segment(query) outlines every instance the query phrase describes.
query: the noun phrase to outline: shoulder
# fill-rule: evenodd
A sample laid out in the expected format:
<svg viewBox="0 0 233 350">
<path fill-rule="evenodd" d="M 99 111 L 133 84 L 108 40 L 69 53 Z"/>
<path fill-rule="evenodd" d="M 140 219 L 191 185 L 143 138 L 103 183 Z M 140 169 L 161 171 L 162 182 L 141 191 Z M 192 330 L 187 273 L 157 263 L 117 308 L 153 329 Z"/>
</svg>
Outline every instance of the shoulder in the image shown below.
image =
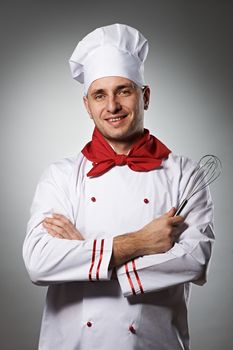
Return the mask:
<svg viewBox="0 0 233 350">
<path fill-rule="evenodd" d="M 84 158 L 83 154 L 80 151 L 80 153 L 74 156 L 67 157 L 54 162 L 50 163 L 44 171 L 42 175 L 40 180 L 42 181 L 47 178 L 51 178 L 55 181 L 61 179 L 66 179 L 71 177 L 75 174 L 78 174 L 80 168 L 83 162 Z"/>
<path fill-rule="evenodd" d="M 169 180 L 172 183 L 177 182 L 177 184 L 184 183 L 182 182 L 186 183 L 195 170 L 197 166 L 197 162 L 186 156 L 174 154 L 175 153 L 170 153 L 167 159 L 164 160 L 162 164 L 162 168 L 166 176 Z"/>
<path fill-rule="evenodd" d="M 184 172 L 187 170 L 195 168 L 197 166 L 197 162 L 186 156 L 181 155 L 177 155 L 173 153 L 170 153 L 167 159 L 164 160 L 162 165 L 165 170 L 173 171 L 177 171 L 178 169 L 182 172 Z"/>
</svg>

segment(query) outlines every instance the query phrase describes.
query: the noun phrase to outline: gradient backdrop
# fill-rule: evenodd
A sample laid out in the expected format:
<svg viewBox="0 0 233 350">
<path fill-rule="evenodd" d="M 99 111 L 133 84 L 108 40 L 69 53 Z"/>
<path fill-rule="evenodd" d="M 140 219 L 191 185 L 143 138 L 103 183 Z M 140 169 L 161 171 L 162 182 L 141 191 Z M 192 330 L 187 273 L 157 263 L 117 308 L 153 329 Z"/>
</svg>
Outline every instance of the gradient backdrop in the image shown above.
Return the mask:
<svg viewBox="0 0 233 350">
<path fill-rule="evenodd" d="M 150 49 L 145 72 L 146 79 L 152 90 L 151 105 L 145 116 L 145 125 L 175 152 L 197 159 L 205 153 L 213 153 L 221 158 L 224 169 L 222 177 L 212 188 L 215 210 L 216 241 L 209 273 L 209 282 L 203 287 L 193 286 L 190 307 L 190 328 L 193 350 L 231 350 L 233 341 L 232 330 L 233 318 L 232 312 L 233 280 L 232 183 L 233 167 L 232 160 L 233 124 L 232 117 L 233 1 L 164 0 L 158 1 L 54 1 L 9 1 L 1 1 L 0 14 L 0 60 L 0 96 L 1 122 L 0 126 L 1 178 L 1 197 L 0 220 L 1 227 L 0 264 L 1 283 L 0 348 L 4 350 L 36 350 L 46 288 L 33 286 L 25 271 L 21 252 L 29 210 L 36 184 L 44 168 L 51 162 L 78 152 L 91 136 L 93 126 L 82 105 L 82 88 L 72 79 L 69 71 L 68 60 L 76 44 L 85 35 L 97 27 L 118 22 L 128 24 L 137 28 L 149 39 Z"/>
</svg>

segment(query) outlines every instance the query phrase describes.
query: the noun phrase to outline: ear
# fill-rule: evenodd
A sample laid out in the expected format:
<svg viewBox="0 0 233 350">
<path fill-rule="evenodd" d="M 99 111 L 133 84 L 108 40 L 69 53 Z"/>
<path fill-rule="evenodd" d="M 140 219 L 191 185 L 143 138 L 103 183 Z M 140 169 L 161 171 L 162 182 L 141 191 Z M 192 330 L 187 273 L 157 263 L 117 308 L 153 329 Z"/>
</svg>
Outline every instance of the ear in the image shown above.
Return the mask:
<svg viewBox="0 0 233 350">
<path fill-rule="evenodd" d="M 87 96 L 83 96 L 83 101 L 88 114 L 89 114 L 90 118 L 93 119 L 89 106 L 89 102 Z"/>
<path fill-rule="evenodd" d="M 150 90 L 149 86 L 145 86 L 143 92 L 144 109 L 145 110 L 147 110 L 149 106 L 150 98 Z"/>
</svg>

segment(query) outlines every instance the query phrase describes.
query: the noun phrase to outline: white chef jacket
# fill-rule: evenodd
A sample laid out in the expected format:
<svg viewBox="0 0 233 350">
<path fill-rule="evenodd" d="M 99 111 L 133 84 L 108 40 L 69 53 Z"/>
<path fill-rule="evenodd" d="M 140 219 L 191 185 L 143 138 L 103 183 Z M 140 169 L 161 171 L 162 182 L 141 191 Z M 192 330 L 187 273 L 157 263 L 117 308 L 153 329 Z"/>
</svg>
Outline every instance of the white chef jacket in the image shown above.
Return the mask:
<svg viewBox="0 0 233 350">
<path fill-rule="evenodd" d="M 186 218 L 185 222 L 187 226 L 175 244 L 168 252 L 140 257 L 133 260 L 116 269 L 116 275 L 109 268 L 114 236 L 138 230 L 155 218 L 163 214 L 173 206 L 177 208 L 183 194 L 187 191 L 187 184 L 196 164 L 187 158 L 177 156 L 171 153 L 160 168 L 147 172 L 134 172 L 127 166 L 116 166 L 101 176 L 90 178 L 86 175 L 93 165 L 81 154 L 75 157 L 64 159 L 50 165 L 43 175 L 37 187 L 31 210 L 31 215 L 23 248 L 24 261 L 31 279 L 35 284 L 49 286 L 43 315 L 39 345 L 40 350 L 90 350 L 94 349 L 105 350 L 172 350 L 189 349 L 189 335 L 187 319 L 187 304 L 191 282 L 202 285 L 206 280 L 206 271 L 211 252 L 211 248 L 214 237 L 212 227 L 212 204 L 208 188 L 202 191 L 191 199 L 182 213 Z M 53 238 L 42 225 L 43 218 L 59 213 L 65 215 L 74 224 L 84 237 L 84 241 Z"/>
</svg>

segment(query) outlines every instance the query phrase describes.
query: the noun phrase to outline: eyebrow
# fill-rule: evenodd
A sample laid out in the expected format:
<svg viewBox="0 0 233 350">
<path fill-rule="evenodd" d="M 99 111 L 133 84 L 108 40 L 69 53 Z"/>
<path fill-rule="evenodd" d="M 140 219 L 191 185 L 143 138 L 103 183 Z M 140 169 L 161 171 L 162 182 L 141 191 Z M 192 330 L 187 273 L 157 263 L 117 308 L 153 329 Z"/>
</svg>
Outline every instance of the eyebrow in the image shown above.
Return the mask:
<svg viewBox="0 0 233 350">
<path fill-rule="evenodd" d="M 125 84 L 119 85 L 115 87 L 114 91 L 118 91 L 123 89 L 126 88 L 134 88 L 137 86 L 132 83 L 127 83 Z M 91 94 L 91 96 L 93 96 L 97 94 L 102 94 L 106 92 L 106 90 L 104 89 L 98 89 L 94 90 Z"/>
<path fill-rule="evenodd" d="M 101 94 L 105 92 L 105 90 L 103 89 L 98 89 L 94 90 L 91 94 L 91 96 L 93 96 L 97 94 Z"/>
</svg>

